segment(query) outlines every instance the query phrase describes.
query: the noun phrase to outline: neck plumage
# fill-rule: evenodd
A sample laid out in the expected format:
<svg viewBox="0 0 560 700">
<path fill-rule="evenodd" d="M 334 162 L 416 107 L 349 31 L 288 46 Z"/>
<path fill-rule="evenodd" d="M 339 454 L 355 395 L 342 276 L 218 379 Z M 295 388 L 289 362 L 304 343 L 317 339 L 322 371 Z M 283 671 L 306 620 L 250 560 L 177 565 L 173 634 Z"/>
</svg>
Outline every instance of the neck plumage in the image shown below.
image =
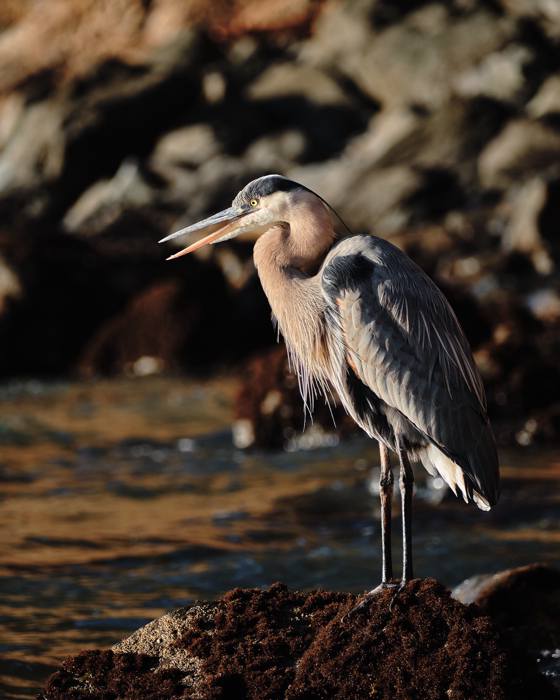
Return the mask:
<svg viewBox="0 0 560 700">
<path fill-rule="evenodd" d="M 307 403 L 312 403 L 314 381 L 322 385 L 326 383 L 328 371 L 323 334 L 323 316 L 326 306 L 321 287 L 321 281 L 318 272 L 323 261 L 335 238 L 329 215 L 326 211 L 324 217 L 307 215 L 302 217 L 300 225 L 288 224 L 276 225 L 260 236 L 254 247 L 254 260 L 262 285 L 287 346 L 289 354 L 298 372 L 302 393 Z"/>
</svg>

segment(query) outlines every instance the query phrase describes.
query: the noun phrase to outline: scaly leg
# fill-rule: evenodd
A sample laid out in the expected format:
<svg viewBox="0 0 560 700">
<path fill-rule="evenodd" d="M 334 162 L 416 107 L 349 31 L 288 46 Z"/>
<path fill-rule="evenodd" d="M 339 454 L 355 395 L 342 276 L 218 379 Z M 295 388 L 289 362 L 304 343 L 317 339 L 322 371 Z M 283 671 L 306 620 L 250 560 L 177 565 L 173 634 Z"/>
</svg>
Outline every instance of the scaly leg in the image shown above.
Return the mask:
<svg viewBox="0 0 560 700">
<path fill-rule="evenodd" d="M 381 442 L 379 443 L 381 468 L 380 474 L 381 525 L 382 537 L 382 583 L 368 593 L 344 616 L 347 617 L 366 606 L 372 598 L 385 589 L 397 586 L 392 581 L 393 575 L 391 545 L 391 520 L 393 485 L 393 475 L 391 467 L 388 448 Z"/>
<path fill-rule="evenodd" d="M 401 588 L 405 586 L 413 577 L 412 548 L 412 534 L 411 530 L 412 518 L 412 502 L 414 477 L 411 465 L 405 450 L 398 445 L 398 453 L 400 465 L 400 473 L 399 484 L 401 496 L 402 528 L 403 554 L 403 566 L 402 573 Z"/>
<path fill-rule="evenodd" d="M 393 575 L 391 543 L 391 519 L 393 488 L 393 475 L 391 467 L 388 448 L 381 442 L 379 444 L 381 465 L 380 478 L 381 524 L 382 548 L 382 580 L 381 584 L 383 588 L 392 581 Z"/>
</svg>

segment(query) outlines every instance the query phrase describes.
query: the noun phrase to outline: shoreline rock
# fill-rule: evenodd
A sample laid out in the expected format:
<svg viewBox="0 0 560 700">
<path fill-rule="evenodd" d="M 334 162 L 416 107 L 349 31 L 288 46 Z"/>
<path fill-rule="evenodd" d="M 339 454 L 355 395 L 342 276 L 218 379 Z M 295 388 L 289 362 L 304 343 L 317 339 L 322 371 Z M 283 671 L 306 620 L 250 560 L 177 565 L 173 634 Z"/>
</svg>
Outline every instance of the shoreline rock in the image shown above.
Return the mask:
<svg viewBox="0 0 560 700">
<path fill-rule="evenodd" d="M 320 192 L 355 233 L 374 233 L 400 244 L 454 300 L 466 299 L 455 308 L 472 345 L 487 389 L 489 412 L 500 445 L 557 444 L 560 434 L 557 357 L 560 351 L 558 208 L 560 143 L 558 85 L 560 25 L 550 2 L 521 0 L 395 3 L 386 0 L 263 2 L 244 0 L 230 4 L 122 1 L 117 24 L 114 5 L 77 1 L 73 3 L 8 3 L 11 10 L 0 9 L 0 58 L 6 68 L 0 77 L 0 375 L 7 377 L 105 376 L 146 370 L 205 374 L 232 368 L 274 343 L 269 308 L 254 274 L 249 240 L 201 251 L 197 259 L 163 263 L 172 248 L 155 244 L 167 234 L 222 208 L 248 180 L 268 172 L 281 172 Z M 285 443 L 281 433 L 266 436 L 268 416 L 260 416 L 253 444 Z M 301 410 L 280 427 L 299 432 Z"/>
<path fill-rule="evenodd" d="M 472 577 L 464 581 L 452 591 L 452 596 L 464 604 L 476 603 L 484 613 L 495 619 L 507 635 L 513 645 L 519 648 L 537 650 L 545 648 L 552 649 L 560 649 L 560 572 L 544 564 L 536 563 L 507 570 L 496 573 Z"/>
<path fill-rule="evenodd" d="M 86 651 L 66 660 L 48 680 L 38 700 L 59 700 L 135 698 L 213 700 L 223 699 L 312 700 L 323 698 L 369 698 L 398 700 L 408 698 L 469 700 L 486 699 L 520 700 L 527 697 L 558 698 L 558 694 L 537 671 L 536 663 L 512 643 L 495 618 L 490 617 L 477 605 L 462 605 L 435 579 L 413 580 L 392 603 L 393 591 L 383 591 L 358 610 L 353 609 L 360 597 L 353 594 L 321 591 L 291 591 L 280 582 L 267 589 L 233 589 L 214 603 L 202 603 L 172 611 L 138 630 L 108 651 Z M 504 572 L 501 580 L 508 580 L 508 572 Z"/>
</svg>

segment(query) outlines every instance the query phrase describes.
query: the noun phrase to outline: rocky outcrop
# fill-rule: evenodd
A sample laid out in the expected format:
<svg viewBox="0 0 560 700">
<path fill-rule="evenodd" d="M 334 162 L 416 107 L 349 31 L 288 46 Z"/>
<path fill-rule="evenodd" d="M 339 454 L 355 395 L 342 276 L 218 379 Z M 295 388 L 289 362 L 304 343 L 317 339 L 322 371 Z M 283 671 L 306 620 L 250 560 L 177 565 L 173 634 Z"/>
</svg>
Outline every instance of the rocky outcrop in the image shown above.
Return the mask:
<svg viewBox="0 0 560 700">
<path fill-rule="evenodd" d="M 273 700 L 335 698 L 373 698 L 397 700 L 413 696 L 434 700 L 452 697 L 461 700 L 493 699 L 514 700 L 530 697 L 549 698 L 558 697 L 545 680 L 537 675 L 535 664 L 507 644 L 495 623 L 475 606 L 466 606 L 451 598 L 449 592 L 432 579 L 412 581 L 392 602 L 394 591 L 383 591 L 356 610 L 357 596 L 343 593 L 289 591 L 282 583 L 265 590 L 235 589 L 214 603 L 200 604 L 176 611 L 150 623 L 108 651 L 85 652 L 64 662 L 60 670 L 51 677 L 39 697 L 43 700 L 132 697 L 137 698 L 165 698 Z"/>
<path fill-rule="evenodd" d="M 526 566 L 506 570 L 493 575 L 481 575 L 466 580 L 453 591 L 453 597 L 465 604 L 475 603 L 487 614 L 497 621 L 516 647 L 535 651 L 543 649 L 556 650 L 560 649 L 560 572 L 544 564 L 533 564 Z"/>
<path fill-rule="evenodd" d="M 207 2 L 78 1 L 74 3 L 10 4 L 0 12 L 0 214 L 3 228 L 0 238 L 0 371 L 1 375 L 129 372 L 141 358 L 153 358 L 151 368 L 202 371 L 237 362 L 273 342 L 268 310 L 252 271 L 250 240 L 199 252 L 207 277 L 188 261 L 163 265 L 170 248 L 157 248 L 156 241 L 171 230 L 223 207 L 250 178 L 275 170 L 302 181 L 327 198 L 353 230 L 390 237 L 423 265 L 454 299 L 467 299 L 470 312 L 462 314 L 489 392 L 491 414 L 502 442 L 551 441 L 559 437 L 560 409 L 556 387 L 560 316 L 556 310 L 560 273 L 558 194 L 560 190 L 558 114 L 559 20 L 550 3 L 517 0 L 395 3 L 382 0 L 277 3 L 237 0 L 210 11 Z"/>
</svg>

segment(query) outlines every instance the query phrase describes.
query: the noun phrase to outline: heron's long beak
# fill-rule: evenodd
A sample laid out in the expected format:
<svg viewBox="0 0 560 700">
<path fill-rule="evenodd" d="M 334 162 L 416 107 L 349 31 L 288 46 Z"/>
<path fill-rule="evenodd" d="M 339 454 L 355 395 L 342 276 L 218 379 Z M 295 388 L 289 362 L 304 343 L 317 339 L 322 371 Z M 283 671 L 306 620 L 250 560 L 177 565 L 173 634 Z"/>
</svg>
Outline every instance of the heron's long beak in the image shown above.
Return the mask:
<svg viewBox="0 0 560 700">
<path fill-rule="evenodd" d="M 168 261 L 188 254 L 206 245 L 224 241 L 234 237 L 243 231 L 244 227 L 239 225 L 238 221 L 249 213 L 246 209 L 237 207 L 230 207 L 197 223 L 184 228 L 161 239 L 158 243 L 163 243 L 181 236 L 199 232 L 203 232 L 208 235 L 167 258 Z"/>
</svg>

